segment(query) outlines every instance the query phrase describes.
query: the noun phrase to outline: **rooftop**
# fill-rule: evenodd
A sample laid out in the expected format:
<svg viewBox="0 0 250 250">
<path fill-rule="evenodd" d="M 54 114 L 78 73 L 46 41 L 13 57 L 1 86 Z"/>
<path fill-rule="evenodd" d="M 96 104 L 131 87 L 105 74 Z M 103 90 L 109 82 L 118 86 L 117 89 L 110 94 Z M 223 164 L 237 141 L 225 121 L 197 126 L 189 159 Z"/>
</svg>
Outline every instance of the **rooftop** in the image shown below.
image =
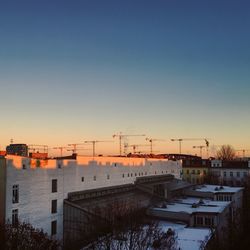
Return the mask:
<svg viewBox="0 0 250 250">
<path fill-rule="evenodd" d="M 220 213 L 224 210 L 226 206 L 230 204 L 230 202 L 223 202 L 223 206 L 222 204 L 217 204 L 211 205 L 213 204 L 208 205 L 200 204 L 198 203 L 199 202 L 190 204 L 180 203 L 168 203 L 166 207 L 158 208 L 153 208 L 153 210 L 158 211 L 162 211 L 180 213 L 178 212 L 190 214 L 197 213 Z"/>
<path fill-rule="evenodd" d="M 185 250 L 199 250 L 203 242 L 206 244 L 210 238 L 211 234 L 210 229 L 200 228 L 187 228 L 185 224 L 168 222 L 169 221 L 160 221 L 160 227 L 165 231 L 166 231 L 170 228 L 176 232 L 177 234 L 177 239 L 178 245 L 177 249 L 179 248 Z"/>
<path fill-rule="evenodd" d="M 240 187 L 232 187 L 226 186 L 210 185 L 201 185 L 203 186 L 198 186 L 194 189 L 197 191 L 202 192 L 221 193 L 235 193 L 240 191 L 244 188 Z"/>
</svg>

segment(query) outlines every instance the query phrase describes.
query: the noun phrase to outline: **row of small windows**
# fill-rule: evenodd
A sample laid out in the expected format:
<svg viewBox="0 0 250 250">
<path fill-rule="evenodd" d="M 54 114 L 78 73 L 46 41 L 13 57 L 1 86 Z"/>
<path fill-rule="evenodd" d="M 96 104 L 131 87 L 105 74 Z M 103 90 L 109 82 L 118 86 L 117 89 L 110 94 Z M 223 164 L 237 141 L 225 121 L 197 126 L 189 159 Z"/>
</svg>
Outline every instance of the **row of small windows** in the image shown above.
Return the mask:
<svg viewBox="0 0 250 250">
<path fill-rule="evenodd" d="M 134 177 L 147 175 L 147 172 L 140 172 L 138 173 L 129 173 L 128 172 L 127 177 L 131 177 L 135 176 Z M 83 175 L 81 178 L 82 183 L 83 182 L 85 181 L 85 177 Z M 93 176 L 93 180 L 95 181 L 97 180 L 97 176 Z M 162 174 L 166 173 L 167 175 L 168 171 L 161 171 Z M 108 173 L 107 176 L 106 176 L 108 180 L 110 179 L 110 175 Z M 122 178 L 125 178 L 125 174 L 122 174 Z M 174 173 L 174 170 L 171 170 L 171 173 Z M 157 171 L 155 171 L 155 174 L 157 174 Z"/>
<path fill-rule="evenodd" d="M 232 201 L 232 196 L 230 195 L 218 195 L 217 197 L 217 201 Z"/>
<path fill-rule="evenodd" d="M 240 172 L 232 172 L 232 171 L 228 173 L 228 172 L 224 171 L 226 172 L 223 172 L 223 176 L 226 177 L 228 176 L 229 173 L 230 178 L 231 177 L 241 177 L 241 176 Z M 248 173 L 246 172 L 242 172 L 242 177 L 247 177 Z"/>
<path fill-rule="evenodd" d="M 195 216 L 194 219 L 194 223 L 196 227 L 196 225 L 199 226 L 214 226 L 214 218 L 212 217 L 207 217 Z"/>
<path fill-rule="evenodd" d="M 202 170 L 196 170 L 198 171 L 192 170 L 191 172 L 188 168 L 188 170 L 186 170 L 186 174 L 191 174 L 189 173 L 194 174 L 200 175 L 202 172 L 205 176 L 206 174 L 206 170 L 200 171 Z"/>
</svg>

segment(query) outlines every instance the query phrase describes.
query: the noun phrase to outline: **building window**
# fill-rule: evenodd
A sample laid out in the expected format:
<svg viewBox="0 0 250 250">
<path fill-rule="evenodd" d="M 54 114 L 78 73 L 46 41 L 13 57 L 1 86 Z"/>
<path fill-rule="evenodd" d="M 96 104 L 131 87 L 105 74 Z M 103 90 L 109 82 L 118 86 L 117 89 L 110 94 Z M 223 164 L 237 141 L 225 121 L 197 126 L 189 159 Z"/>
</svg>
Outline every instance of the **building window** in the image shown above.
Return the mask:
<svg viewBox="0 0 250 250">
<path fill-rule="evenodd" d="M 51 203 L 51 212 L 52 214 L 57 213 L 57 200 L 52 200 Z"/>
<path fill-rule="evenodd" d="M 82 176 L 81 181 L 84 182 L 84 177 L 83 178 Z"/>
<path fill-rule="evenodd" d="M 110 179 L 110 175 L 108 173 L 107 178 L 108 179 Z"/>
<path fill-rule="evenodd" d="M 244 177 L 247 177 L 247 172 L 244 172 Z"/>
<path fill-rule="evenodd" d="M 147 175 L 147 172 L 145 172 L 145 175 Z"/>
<path fill-rule="evenodd" d="M 192 170 L 192 174 L 195 174 L 195 170 Z"/>
<path fill-rule="evenodd" d="M 14 209 L 13 211 L 12 209 L 12 225 L 17 225 L 18 223 L 18 209 Z"/>
<path fill-rule="evenodd" d="M 93 176 L 93 180 L 96 181 L 96 176 Z"/>
<path fill-rule="evenodd" d="M 129 172 L 127 176 L 130 177 L 130 176 Z"/>
<path fill-rule="evenodd" d="M 230 172 L 230 177 L 233 177 L 233 172 Z"/>
<path fill-rule="evenodd" d="M 57 221 L 55 220 L 56 221 L 52 221 L 51 224 L 51 234 L 52 236 L 56 234 L 57 232 Z"/>
<path fill-rule="evenodd" d="M 214 218 L 206 217 L 205 218 L 205 225 L 208 226 L 214 226 Z"/>
<path fill-rule="evenodd" d="M 237 172 L 237 177 L 240 177 L 240 172 Z"/>
<path fill-rule="evenodd" d="M 125 176 L 123 173 L 122 175 L 123 179 Z"/>
<path fill-rule="evenodd" d="M 131 172 L 131 177 L 133 177 L 133 174 Z"/>
<path fill-rule="evenodd" d="M 18 203 L 19 201 L 19 185 L 13 185 L 13 190 L 12 203 Z"/>
<path fill-rule="evenodd" d="M 26 165 L 24 164 L 22 164 L 22 168 L 25 169 L 26 169 Z"/>
<path fill-rule="evenodd" d="M 227 175 L 226 171 L 225 173 L 224 171 L 224 177 L 228 176 Z"/>
<path fill-rule="evenodd" d="M 61 169 L 61 163 L 58 163 L 58 168 Z"/>
<path fill-rule="evenodd" d="M 200 170 L 197 170 L 197 174 L 200 175 Z"/>
<path fill-rule="evenodd" d="M 197 225 L 203 225 L 203 217 L 196 217 L 196 221 Z"/>
<path fill-rule="evenodd" d="M 135 173 L 135 176 L 137 176 L 137 173 Z M 139 174 L 140 176 L 140 173 Z"/>
<path fill-rule="evenodd" d="M 52 193 L 56 193 L 57 191 L 57 179 L 52 179 Z"/>
<path fill-rule="evenodd" d="M 189 170 L 187 170 L 186 173 L 189 174 Z"/>
</svg>

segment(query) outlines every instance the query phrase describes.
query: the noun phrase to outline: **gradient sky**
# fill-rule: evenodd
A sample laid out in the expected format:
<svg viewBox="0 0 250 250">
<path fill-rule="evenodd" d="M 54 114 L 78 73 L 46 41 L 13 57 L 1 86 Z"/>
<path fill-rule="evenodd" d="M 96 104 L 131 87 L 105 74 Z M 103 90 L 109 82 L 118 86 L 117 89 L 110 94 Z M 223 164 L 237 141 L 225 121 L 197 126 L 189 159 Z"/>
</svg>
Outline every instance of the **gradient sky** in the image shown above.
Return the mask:
<svg viewBox="0 0 250 250">
<path fill-rule="evenodd" d="M 250 1 L 208 0 L 151 0 L 111 1 L 107 0 L 29 1 L 0 1 L 0 105 L 1 109 L 0 142 L 2 150 L 12 137 L 16 143 L 21 142 L 32 144 L 46 144 L 53 146 L 93 139 L 101 140 L 110 139 L 113 133 L 121 131 L 125 133 L 146 134 L 153 137 L 168 140 L 158 144 L 157 150 L 161 152 L 178 152 L 177 143 L 170 142 L 169 138 L 205 137 L 210 138 L 213 145 L 231 144 L 236 148 L 250 149 Z M 99 145 L 99 152 L 109 153 L 118 151 L 117 143 Z M 184 151 L 191 152 L 193 146 L 202 142 L 193 142 L 183 145 Z M 131 143 L 144 143 L 142 138 L 130 138 Z"/>
</svg>

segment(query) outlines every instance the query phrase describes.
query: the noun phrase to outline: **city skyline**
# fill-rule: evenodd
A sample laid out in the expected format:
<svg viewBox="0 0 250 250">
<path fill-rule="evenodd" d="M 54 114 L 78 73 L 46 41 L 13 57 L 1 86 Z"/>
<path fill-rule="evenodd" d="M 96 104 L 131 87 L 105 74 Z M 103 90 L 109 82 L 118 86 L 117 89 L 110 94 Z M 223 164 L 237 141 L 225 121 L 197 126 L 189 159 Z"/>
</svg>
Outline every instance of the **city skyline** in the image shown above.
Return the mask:
<svg viewBox="0 0 250 250">
<path fill-rule="evenodd" d="M 157 143 L 157 150 L 166 153 L 178 152 L 178 144 L 170 141 L 171 138 L 211 138 L 211 145 L 231 144 L 237 149 L 250 149 L 250 111 L 250 83 L 250 60 L 250 35 L 248 31 L 250 24 L 250 4 L 246 1 L 211 1 L 207 2 L 195 1 L 137 1 L 130 2 L 104 1 L 46 1 L 38 2 L 28 1 L 5 3 L 0 3 L 0 103 L 2 112 L 0 139 L 1 150 L 8 145 L 12 137 L 16 143 L 43 144 L 55 146 L 81 142 L 85 140 L 111 140 L 114 133 L 145 134 L 150 137 L 168 140 L 163 143 Z M 98 146 L 100 153 L 118 153 L 117 140 L 113 145 L 103 144 Z M 183 151 L 200 154 L 191 147 L 197 143 L 189 143 L 183 145 Z M 132 139 L 131 144 L 138 140 Z M 137 143 L 143 143 L 141 138 Z"/>
</svg>

